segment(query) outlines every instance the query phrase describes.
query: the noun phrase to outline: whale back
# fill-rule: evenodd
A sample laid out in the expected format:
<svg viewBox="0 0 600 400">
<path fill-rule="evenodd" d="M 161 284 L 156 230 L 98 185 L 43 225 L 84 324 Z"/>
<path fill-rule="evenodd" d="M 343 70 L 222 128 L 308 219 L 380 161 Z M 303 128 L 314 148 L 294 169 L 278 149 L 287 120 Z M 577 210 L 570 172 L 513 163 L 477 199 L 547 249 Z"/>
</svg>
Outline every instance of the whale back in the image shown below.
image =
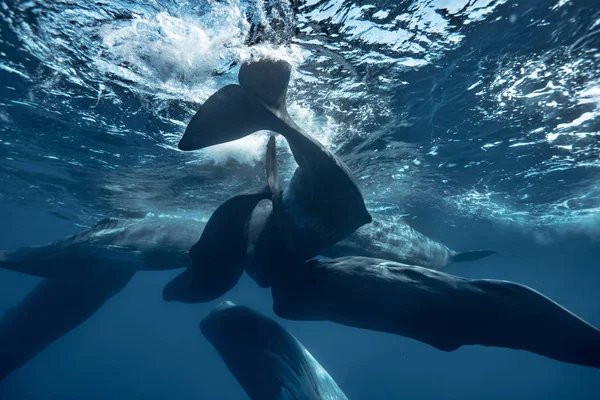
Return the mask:
<svg viewBox="0 0 600 400">
<path fill-rule="evenodd" d="M 311 400 L 331 399 L 342 400 L 347 398 L 331 377 L 298 340 L 273 320 L 247 307 L 237 306 L 230 302 L 225 302 L 212 311 L 200 324 L 201 331 L 220 354 L 228 368 L 244 389 L 250 398 L 254 400 L 296 399 Z"/>
</svg>

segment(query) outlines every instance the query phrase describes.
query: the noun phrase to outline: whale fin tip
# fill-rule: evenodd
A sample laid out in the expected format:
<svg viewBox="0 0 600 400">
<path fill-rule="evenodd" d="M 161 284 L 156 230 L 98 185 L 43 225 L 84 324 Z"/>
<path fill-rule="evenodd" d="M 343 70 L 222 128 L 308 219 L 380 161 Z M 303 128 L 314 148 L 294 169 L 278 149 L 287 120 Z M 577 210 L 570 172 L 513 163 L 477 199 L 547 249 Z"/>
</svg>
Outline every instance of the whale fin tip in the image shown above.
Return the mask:
<svg viewBox="0 0 600 400">
<path fill-rule="evenodd" d="M 453 262 L 468 262 L 478 260 L 487 257 L 491 255 L 496 254 L 496 251 L 486 250 L 477 250 L 475 251 L 471 251 L 463 252 L 456 254 L 453 258 Z"/>
</svg>

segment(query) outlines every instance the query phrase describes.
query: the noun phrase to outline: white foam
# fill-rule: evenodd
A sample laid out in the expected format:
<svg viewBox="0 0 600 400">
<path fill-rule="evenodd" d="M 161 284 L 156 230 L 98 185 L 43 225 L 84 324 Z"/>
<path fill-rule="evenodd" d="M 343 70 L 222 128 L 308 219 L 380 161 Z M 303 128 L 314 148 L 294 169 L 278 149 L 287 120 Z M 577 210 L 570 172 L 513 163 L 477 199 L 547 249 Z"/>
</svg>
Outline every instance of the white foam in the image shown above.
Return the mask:
<svg viewBox="0 0 600 400">
<path fill-rule="evenodd" d="M 232 60 L 238 58 L 249 28 L 239 1 L 231 0 L 228 2 L 212 4 L 212 9 L 202 16 L 172 15 L 165 11 L 152 15 L 134 15 L 133 19 L 126 22 L 118 21 L 104 27 L 100 32 L 102 36 L 105 50 L 99 54 L 96 63 L 101 72 L 113 74 L 146 87 L 158 96 L 181 98 L 193 101 L 205 100 L 216 87 L 214 73 L 229 66 Z"/>
</svg>

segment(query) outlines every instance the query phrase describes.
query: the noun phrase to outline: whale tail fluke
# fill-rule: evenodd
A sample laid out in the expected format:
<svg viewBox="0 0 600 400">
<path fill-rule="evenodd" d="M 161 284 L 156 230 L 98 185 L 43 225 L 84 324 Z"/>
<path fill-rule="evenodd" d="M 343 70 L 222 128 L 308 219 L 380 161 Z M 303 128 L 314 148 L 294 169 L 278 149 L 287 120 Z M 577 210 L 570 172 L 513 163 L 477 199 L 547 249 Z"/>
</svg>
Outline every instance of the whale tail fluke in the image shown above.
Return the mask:
<svg viewBox="0 0 600 400">
<path fill-rule="evenodd" d="M 453 256 L 453 262 L 468 262 L 478 260 L 487 257 L 496 253 L 495 251 L 485 250 L 478 250 L 474 251 L 461 252 Z"/>
<path fill-rule="evenodd" d="M 207 99 L 190 121 L 178 146 L 180 150 L 188 151 L 195 150 L 239 139 L 261 130 L 267 130 L 278 131 L 282 119 L 288 118 L 285 103 L 286 94 L 291 72 L 291 67 L 287 62 L 281 61 L 261 60 L 257 62 L 243 64 L 240 68 L 239 77 L 240 86 L 234 84 L 223 87 Z"/>
</svg>

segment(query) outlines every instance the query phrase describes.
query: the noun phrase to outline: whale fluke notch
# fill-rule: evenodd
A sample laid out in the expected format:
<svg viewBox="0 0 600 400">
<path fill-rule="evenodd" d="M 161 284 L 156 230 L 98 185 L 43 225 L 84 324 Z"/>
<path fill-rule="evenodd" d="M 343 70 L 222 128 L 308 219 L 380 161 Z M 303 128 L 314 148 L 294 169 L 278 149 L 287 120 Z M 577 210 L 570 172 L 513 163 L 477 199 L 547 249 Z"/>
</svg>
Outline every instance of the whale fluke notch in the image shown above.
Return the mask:
<svg viewBox="0 0 600 400">
<path fill-rule="evenodd" d="M 459 253 L 453 256 L 452 261 L 455 262 L 468 262 L 477 260 L 496 254 L 496 251 L 486 250 L 477 250 L 475 251 L 468 251 Z"/>
<path fill-rule="evenodd" d="M 453 351 L 464 345 L 480 345 L 523 350 L 560 361 L 600 369 L 600 330 L 534 289 L 509 281 L 482 279 L 466 279 L 441 272 L 385 260 L 363 257 L 343 257 L 329 260 L 312 260 L 297 268 L 290 268 L 285 280 L 279 280 L 272 285 L 273 309 L 277 315 L 285 319 L 311 321 L 327 320 L 340 324 L 412 338 L 444 351 Z"/>
</svg>

